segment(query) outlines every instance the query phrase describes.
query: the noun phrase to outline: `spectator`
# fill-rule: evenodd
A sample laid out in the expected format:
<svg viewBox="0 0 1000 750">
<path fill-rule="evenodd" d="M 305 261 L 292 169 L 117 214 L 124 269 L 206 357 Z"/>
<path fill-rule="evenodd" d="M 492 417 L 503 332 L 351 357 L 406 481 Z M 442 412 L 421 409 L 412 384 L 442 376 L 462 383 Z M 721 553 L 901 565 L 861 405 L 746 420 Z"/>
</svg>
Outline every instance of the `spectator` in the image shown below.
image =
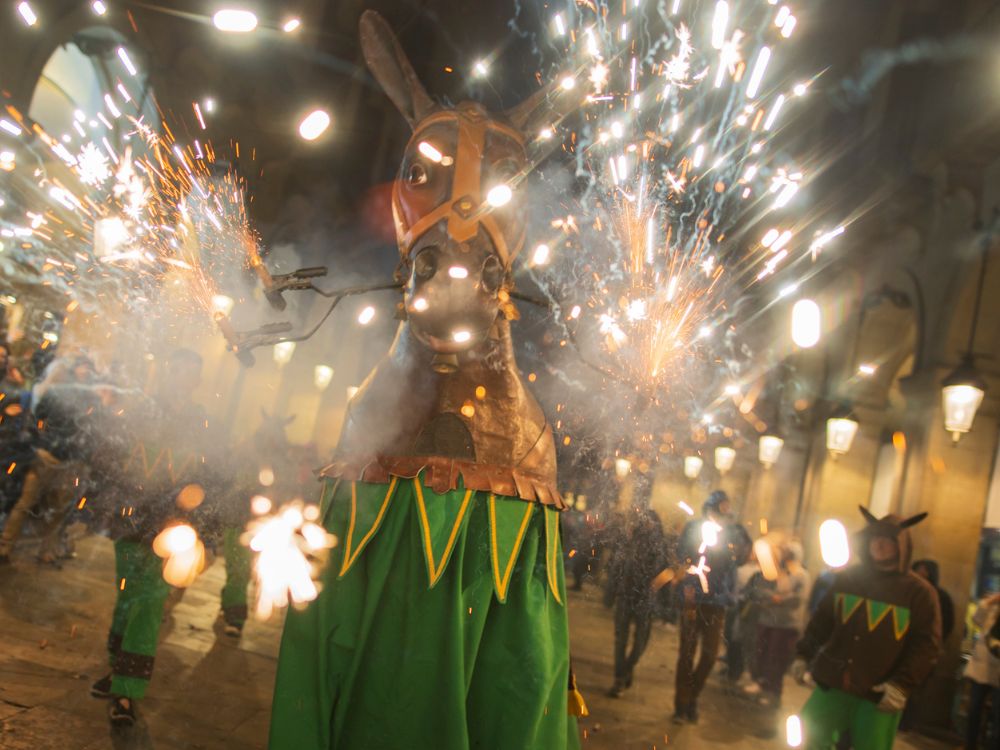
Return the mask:
<svg viewBox="0 0 1000 750">
<path fill-rule="evenodd" d="M 745 691 L 751 695 L 760 695 L 761 704 L 767 706 L 780 705 L 784 675 L 795 658 L 795 647 L 803 627 L 802 615 L 809 586 L 809 576 L 801 562 L 803 555 L 801 545 L 793 540 L 779 545 L 775 552 L 779 562 L 776 581 L 761 579 L 752 594 L 759 611 L 756 657 L 752 673 L 755 681 Z"/>
<path fill-rule="evenodd" d="M 955 623 L 954 604 L 949 594 L 939 586 L 940 574 L 939 564 L 935 561 L 930 559 L 923 559 L 915 562 L 912 567 L 912 571 L 930 583 L 934 588 L 938 596 L 942 621 L 942 640 L 946 643 L 954 627 Z"/>
<path fill-rule="evenodd" d="M 679 558 L 687 573 L 676 586 L 681 606 L 681 627 L 676 674 L 674 723 L 697 722 L 698 716 L 697 701 L 716 660 L 722 639 L 726 609 L 735 603 L 736 569 L 748 559 L 751 545 L 749 536 L 744 529 L 730 520 L 731 504 L 725 492 L 717 490 L 710 494 L 702 509 L 704 520 L 690 522 L 685 526 L 679 546 Z M 696 667 L 695 655 L 700 645 L 700 656 Z"/>
<path fill-rule="evenodd" d="M 941 653 L 940 615 L 933 587 L 909 570 L 911 555 L 910 528 L 927 516 L 923 513 L 905 520 L 891 514 L 878 520 L 864 508 L 860 509 L 868 523 L 857 539 L 861 561 L 839 572 L 814 613 L 797 648 L 798 657 L 791 671 L 801 681 L 810 670 L 817 685 L 800 713 L 809 747 L 828 748 L 849 731 L 856 745 L 875 750 L 889 750 L 893 745 L 900 716 L 910 693 L 928 677 Z"/>
<path fill-rule="evenodd" d="M 99 391 L 88 385 L 93 375 L 93 365 L 85 357 L 72 360 L 60 359 L 52 362 L 43 381 L 35 388 L 33 417 L 35 428 L 31 440 L 33 452 L 18 501 L 10 513 L 0 538 L 0 563 L 9 562 L 14 545 L 30 512 L 41 503 L 43 511 L 42 544 L 38 554 L 39 562 L 58 565 L 57 546 L 63 520 L 75 503 L 77 490 L 85 474 L 95 444 L 93 427 L 102 403 Z"/>
<path fill-rule="evenodd" d="M 970 692 L 964 750 L 975 750 L 986 745 L 981 742 L 984 705 L 989 701 L 991 709 L 987 719 L 987 736 L 992 737 L 995 747 L 1000 735 L 1000 662 L 1000 633 L 996 632 L 1000 623 L 1000 593 L 983 598 L 979 603 L 972 620 L 979 632 L 972 650 L 971 656 L 966 666 L 964 675 L 970 684 Z"/>
<path fill-rule="evenodd" d="M 636 508 L 630 515 L 626 523 L 624 543 L 619 545 L 613 550 L 608 569 L 608 598 L 614 605 L 614 625 L 615 629 L 614 650 L 615 672 L 613 685 L 609 692 L 610 697 L 617 697 L 632 684 L 634 669 L 648 644 L 655 607 L 656 592 L 653 587 L 653 580 L 666 566 L 664 538 L 660 519 L 651 508 Z M 631 634 L 632 647 L 627 649 Z"/>
</svg>

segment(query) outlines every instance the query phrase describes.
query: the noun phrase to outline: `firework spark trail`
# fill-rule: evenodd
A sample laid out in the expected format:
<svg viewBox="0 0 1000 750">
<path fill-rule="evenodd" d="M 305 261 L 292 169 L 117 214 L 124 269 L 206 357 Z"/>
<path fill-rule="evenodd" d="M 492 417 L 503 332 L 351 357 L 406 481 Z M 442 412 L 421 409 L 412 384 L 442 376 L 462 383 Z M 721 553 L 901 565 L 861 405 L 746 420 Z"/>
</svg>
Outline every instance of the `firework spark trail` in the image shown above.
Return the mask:
<svg viewBox="0 0 1000 750">
<path fill-rule="evenodd" d="M 764 283 L 789 264 L 809 261 L 843 229 L 829 226 L 812 236 L 806 219 L 795 220 L 796 198 L 811 177 L 780 150 L 781 135 L 793 126 L 797 106 L 821 71 L 807 70 L 795 79 L 785 77 L 783 57 L 796 23 L 794 9 L 761 0 L 692 4 L 668 1 L 552 7 L 552 43 L 564 45 L 563 71 L 589 68 L 591 73 L 576 77 L 593 85 L 577 129 L 557 128 L 558 136 L 567 140 L 575 180 L 573 205 L 556 208 L 556 216 L 568 210 L 578 231 L 545 244 L 552 249 L 554 270 L 547 275 L 533 269 L 530 274 L 553 304 L 561 331 L 600 369 L 619 374 L 628 386 L 664 404 L 697 401 L 701 384 L 695 373 L 724 359 L 722 338 L 712 343 L 707 337 L 725 321 L 724 309 L 750 285 Z M 778 230 L 778 242 L 762 243 L 768 224 Z M 585 311 L 583 316 L 565 315 L 571 307 Z"/>
</svg>

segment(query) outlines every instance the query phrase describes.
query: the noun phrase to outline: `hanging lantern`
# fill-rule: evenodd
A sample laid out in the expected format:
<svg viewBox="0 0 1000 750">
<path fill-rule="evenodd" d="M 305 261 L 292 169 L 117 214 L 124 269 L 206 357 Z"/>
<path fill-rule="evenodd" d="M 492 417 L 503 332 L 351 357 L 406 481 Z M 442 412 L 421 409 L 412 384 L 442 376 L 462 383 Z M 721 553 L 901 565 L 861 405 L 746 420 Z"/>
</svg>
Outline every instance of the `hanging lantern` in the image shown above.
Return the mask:
<svg viewBox="0 0 1000 750">
<path fill-rule="evenodd" d="M 811 348 L 819 342 L 821 334 L 821 312 L 817 303 L 813 300 L 804 298 L 797 301 L 794 305 L 792 311 L 792 338 L 795 345 L 801 348 Z"/>
<path fill-rule="evenodd" d="M 684 457 L 684 473 L 687 478 L 693 480 L 699 476 L 703 465 L 703 460 L 698 456 L 693 455 Z"/>
<path fill-rule="evenodd" d="M 979 372 L 975 369 L 971 355 L 967 354 L 961 363 L 942 383 L 942 392 L 945 428 L 952 433 L 953 439 L 956 443 L 961 435 L 970 431 L 975 417 L 985 395 L 986 384 Z"/>
<path fill-rule="evenodd" d="M 760 437 L 758 449 L 758 457 L 761 464 L 768 470 L 777 462 L 783 448 L 784 440 L 776 434 L 765 434 Z"/>
<path fill-rule="evenodd" d="M 715 449 L 715 466 L 719 473 L 724 475 L 731 470 L 734 464 L 736 456 L 736 450 L 730 446 L 720 446 Z"/>
<path fill-rule="evenodd" d="M 326 389 L 330 384 L 334 374 L 334 370 L 332 367 L 325 365 L 316 365 L 314 369 L 314 383 L 317 388 L 322 391 Z"/>
<path fill-rule="evenodd" d="M 281 367 L 289 363 L 294 353 L 296 343 L 292 341 L 284 341 L 273 345 L 273 357 L 275 362 Z"/>
<path fill-rule="evenodd" d="M 857 419 L 848 407 L 844 406 L 837 410 L 827 421 L 827 449 L 835 456 L 846 454 L 850 449 L 859 427 Z"/>
</svg>

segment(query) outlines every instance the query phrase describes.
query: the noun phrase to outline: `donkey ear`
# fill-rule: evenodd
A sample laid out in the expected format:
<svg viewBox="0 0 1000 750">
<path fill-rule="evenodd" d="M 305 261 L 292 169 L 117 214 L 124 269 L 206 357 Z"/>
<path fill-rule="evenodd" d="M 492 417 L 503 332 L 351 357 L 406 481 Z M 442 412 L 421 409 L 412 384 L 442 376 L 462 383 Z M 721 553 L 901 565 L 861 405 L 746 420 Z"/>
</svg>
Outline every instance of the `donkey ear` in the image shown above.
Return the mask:
<svg viewBox="0 0 1000 750">
<path fill-rule="evenodd" d="M 390 99 L 412 127 L 436 108 L 417 76 L 394 34 L 384 19 L 376 11 L 368 10 L 362 14 L 360 21 L 360 39 L 362 51 L 368 68 Z"/>
<path fill-rule="evenodd" d="M 868 523 L 875 523 L 879 520 L 863 506 L 859 506 L 859 510 L 864 517 Z"/>
<path fill-rule="evenodd" d="M 504 115 L 510 123 L 530 138 L 536 135 L 543 127 L 555 125 L 580 106 L 583 102 L 584 94 L 580 92 L 581 87 L 576 86 L 569 90 L 565 89 L 559 80 L 554 80 L 520 103 L 505 111 Z"/>
<path fill-rule="evenodd" d="M 922 512 L 911 517 L 903 521 L 899 525 L 902 530 L 916 525 L 922 521 L 928 516 L 928 512 Z"/>
</svg>

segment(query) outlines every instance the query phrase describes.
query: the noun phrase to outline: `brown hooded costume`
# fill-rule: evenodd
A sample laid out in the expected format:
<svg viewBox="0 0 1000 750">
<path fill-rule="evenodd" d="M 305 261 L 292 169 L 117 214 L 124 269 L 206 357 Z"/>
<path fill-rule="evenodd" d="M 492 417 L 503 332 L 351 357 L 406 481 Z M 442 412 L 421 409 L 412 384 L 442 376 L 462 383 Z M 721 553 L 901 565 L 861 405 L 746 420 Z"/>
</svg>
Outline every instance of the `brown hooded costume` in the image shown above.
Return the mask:
<svg viewBox="0 0 1000 750">
<path fill-rule="evenodd" d="M 861 507 L 868 524 L 858 535 L 857 551 L 861 560 L 837 575 L 830 590 L 821 601 L 797 647 L 798 655 L 812 663 L 811 673 L 819 686 L 838 689 L 878 704 L 882 694 L 872 688 L 891 682 L 908 695 L 928 677 L 941 652 L 941 619 L 936 593 L 932 586 L 909 570 L 912 550 L 909 528 L 924 519 L 925 512 L 905 520 L 895 515 L 877 519 Z M 869 541 L 879 536 L 894 539 L 899 547 L 898 565 L 892 570 L 879 569 L 869 555 Z"/>
</svg>

